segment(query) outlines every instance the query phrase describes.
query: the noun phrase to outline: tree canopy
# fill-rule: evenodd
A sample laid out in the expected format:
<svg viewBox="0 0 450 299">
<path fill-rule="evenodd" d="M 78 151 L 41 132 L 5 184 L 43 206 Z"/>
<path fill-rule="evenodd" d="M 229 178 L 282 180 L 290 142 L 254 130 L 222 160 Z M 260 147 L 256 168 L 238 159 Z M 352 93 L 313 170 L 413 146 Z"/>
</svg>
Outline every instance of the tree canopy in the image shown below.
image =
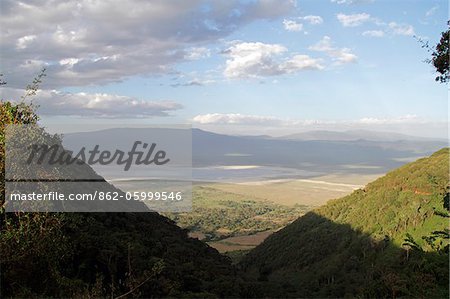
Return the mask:
<svg viewBox="0 0 450 299">
<path fill-rule="evenodd" d="M 435 68 L 438 75 L 435 80 L 442 83 L 446 83 L 450 80 L 449 63 L 449 47 L 450 25 L 450 21 L 448 21 L 447 24 L 448 27 L 447 30 L 441 33 L 441 38 L 439 42 L 436 46 L 432 54 L 431 62 Z"/>
</svg>

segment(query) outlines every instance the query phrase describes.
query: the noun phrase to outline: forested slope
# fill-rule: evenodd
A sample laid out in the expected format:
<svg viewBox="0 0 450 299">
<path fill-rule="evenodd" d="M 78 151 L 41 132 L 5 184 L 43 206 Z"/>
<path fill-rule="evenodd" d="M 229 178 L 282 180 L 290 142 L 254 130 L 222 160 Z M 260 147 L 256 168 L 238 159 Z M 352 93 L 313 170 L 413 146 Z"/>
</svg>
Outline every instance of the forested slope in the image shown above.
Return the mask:
<svg viewBox="0 0 450 299">
<path fill-rule="evenodd" d="M 189 238 L 186 231 L 175 225 L 173 221 L 154 212 L 130 213 L 6 213 L 3 205 L 5 201 L 5 134 L 5 126 L 9 124 L 35 124 L 38 118 L 32 106 L 23 103 L 17 104 L 1 101 L 0 106 L 0 165 L 1 169 L 0 196 L 0 265 L 1 273 L 0 298 L 116 298 L 125 295 L 129 297 L 181 297 L 188 296 L 207 297 L 211 296 L 234 297 L 240 295 L 234 270 L 229 259 L 221 255 L 215 250 L 198 240 Z M 106 192 L 122 192 L 106 182 L 93 185 L 85 184 L 74 188 L 85 193 L 93 192 L 98 188 Z M 93 169 L 86 165 L 79 170 L 85 172 L 86 177 L 93 176 Z M 68 170 L 56 165 L 52 171 L 63 172 Z"/>
<path fill-rule="evenodd" d="M 271 236 L 247 255 L 240 265 L 248 277 L 258 279 L 263 286 L 265 281 L 281 285 L 285 296 L 308 297 L 336 297 L 353 296 L 376 297 L 419 297 L 434 298 L 448 297 L 448 218 L 449 149 L 445 148 L 435 153 L 431 156 L 406 165 L 390 173 L 348 196 L 331 201 L 326 205 L 301 217 L 290 225 Z M 281 296 L 266 289 L 266 296 Z"/>
</svg>

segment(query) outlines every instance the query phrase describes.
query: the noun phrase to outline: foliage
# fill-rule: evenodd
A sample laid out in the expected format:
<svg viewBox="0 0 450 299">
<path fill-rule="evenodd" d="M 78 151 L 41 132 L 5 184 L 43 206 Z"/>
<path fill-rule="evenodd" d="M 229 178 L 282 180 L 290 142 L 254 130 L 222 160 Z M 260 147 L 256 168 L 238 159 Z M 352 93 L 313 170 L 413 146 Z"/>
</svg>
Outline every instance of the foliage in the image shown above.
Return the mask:
<svg viewBox="0 0 450 299">
<path fill-rule="evenodd" d="M 22 101 L 15 103 L 1 99 L 0 102 L 0 166 L 1 170 L 0 177 L 0 209 L 3 209 L 4 197 L 5 196 L 4 191 L 5 175 L 4 177 L 5 167 L 5 130 L 7 125 L 20 124 L 36 124 L 39 118 L 35 112 L 36 106 L 31 103 L 25 103 L 24 101 L 25 97 L 22 97 Z M 28 86 L 34 90 L 34 95 L 39 86 L 40 80 L 45 74 L 45 69 L 43 69 L 39 75 L 39 76 L 34 79 L 34 84 Z M 6 83 L 3 79 L 3 74 L 0 74 L 0 86 L 6 85 Z M 27 88 L 24 94 L 33 94 L 33 91 Z"/>
<path fill-rule="evenodd" d="M 32 282 L 28 285 L 21 280 L 31 273 L 37 274 L 47 268 L 48 278 L 57 281 L 62 285 L 66 284 L 59 271 L 59 263 L 64 260 L 67 255 L 68 245 L 63 234 L 59 228 L 63 220 L 63 216 L 54 214 L 24 213 L 7 214 L 4 210 L 5 194 L 5 130 L 7 125 L 18 124 L 36 124 L 39 118 L 35 112 L 36 107 L 31 103 L 26 103 L 23 98 L 20 102 L 14 103 L 1 99 L 0 104 L 0 178 L 0 227 L 1 231 L 0 238 L 2 281 L 2 290 L 4 280 L 9 280 L 11 287 L 17 290 L 17 295 L 28 296 L 32 294 L 30 289 L 39 285 L 38 281 Z M 10 273 L 10 267 L 14 265 L 16 270 Z M 38 82 L 35 82 L 34 89 L 38 89 Z M 28 263 L 27 267 L 19 267 L 24 263 Z M 1 85 L 7 83 L 2 80 Z"/>
<path fill-rule="evenodd" d="M 425 48 L 431 54 L 431 58 L 425 60 L 426 63 L 430 63 L 435 69 L 438 74 L 435 78 L 435 81 L 442 83 L 447 83 L 450 79 L 450 71 L 449 67 L 450 57 L 449 49 L 450 25 L 450 20 L 446 23 L 449 28 L 441 33 L 440 41 L 436 45 L 433 49 L 428 42 L 419 37 L 416 37 L 418 41 L 422 44 L 422 48 Z"/>
<path fill-rule="evenodd" d="M 188 237 L 186 231 L 178 227 L 171 220 L 152 212 L 142 213 L 5 213 L 3 206 L 5 199 L 4 185 L 5 181 L 5 127 L 10 124 L 35 124 L 38 120 L 33 103 L 25 103 L 25 98 L 34 95 L 42 76 L 38 76 L 29 87 L 29 90 L 20 102 L 0 101 L 0 156 L 1 178 L 0 245 L 0 265 L 1 273 L 0 298 L 35 298 L 39 297 L 68 298 L 90 298 L 109 297 L 114 298 L 147 297 L 224 297 L 239 296 L 241 282 L 236 277 L 230 260 L 200 241 Z M 105 182 L 103 188 L 116 191 L 113 187 Z M 93 170 L 87 166 L 84 170 L 90 174 Z M 57 166 L 54 171 L 67 171 Z M 94 191 L 80 186 L 84 192 Z"/>
<path fill-rule="evenodd" d="M 3 74 L 0 74 L 0 87 L 2 85 L 6 85 L 7 83 L 8 82 L 4 81 L 2 77 L 3 77 Z"/>
<path fill-rule="evenodd" d="M 193 211 L 188 213 L 171 213 L 165 214 L 170 218 L 176 222 L 179 226 L 193 232 L 200 232 L 206 235 L 205 241 L 214 241 L 235 236 L 250 235 L 263 231 L 280 229 L 304 214 L 310 209 L 306 206 L 298 205 L 291 207 L 277 204 L 267 201 L 256 201 L 233 193 L 221 191 L 210 187 L 202 186 L 198 186 L 194 188 L 193 197 Z"/>
<path fill-rule="evenodd" d="M 27 98 L 32 97 L 36 95 L 40 85 L 42 83 L 42 79 L 46 76 L 46 70 L 44 67 L 40 72 L 33 80 L 31 84 L 28 84 L 25 90 L 25 93 L 21 98 L 22 101 L 25 101 Z"/>
<path fill-rule="evenodd" d="M 432 64 L 438 74 L 434 80 L 441 83 L 447 83 L 450 79 L 450 72 L 449 65 L 450 55 L 449 51 L 450 23 L 450 19 L 447 23 L 448 29 L 441 33 L 440 41 L 436 45 L 434 48 L 430 47 L 429 43 L 420 38 L 417 39 L 422 45 L 422 47 L 427 49 L 431 54 L 431 58 L 424 61 L 431 64 Z"/>
<path fill-rule="evenodd" d="M 450 74 L 449 63 L 450 57 L 449 50 L 450 23 L 450 20 L 447 24 L 449 27 L 446 31 L 442 32 L 440 41 L 436 46 L 433 52 L 431 61 L 436 70 L 440 74 L 436 77 L 436 81 L 443 83 L 447 83 L 450 79 Z"/>
<path fill-rule="evenodd" d="M 331 201 L 326 205 L 300 218 L 280 231 L 270 236 L 259 246 L 246 255 L 240 265 L 249 278 L 276 283 L 286 286 L 284 296 L 303 297 L 406 297 L 443 298 L 448 297 L 448 218 L 435 214 L 437 210 L 448 215 L 448 210 L 443 210 L 444 198 L 448 196 L 447 190 L 449 179 L 449 149 L 443 149 L 429 157 L 404 166 L 390 173 L 348 196 Z M 267 296 L 276 296 L 268 290 Z"/>
</svg>

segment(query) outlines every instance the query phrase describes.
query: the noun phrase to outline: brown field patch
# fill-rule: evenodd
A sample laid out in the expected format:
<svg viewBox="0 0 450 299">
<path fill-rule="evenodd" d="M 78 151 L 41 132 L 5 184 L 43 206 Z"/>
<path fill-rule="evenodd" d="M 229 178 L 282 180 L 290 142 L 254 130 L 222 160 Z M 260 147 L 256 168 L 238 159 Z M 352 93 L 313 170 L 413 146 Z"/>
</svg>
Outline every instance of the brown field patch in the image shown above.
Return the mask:
<svg viewBox="0 0 450 299">
<path fill-rule="evenodd" d="M 261 232 L 251 235 L 231 237 L 219 241 L 211 242 L 207 242 L 210 246 L 216 249 L 220 252 L 226 252 L 238 250 L 244 250 L 251 249 L 255 247 L 261 243 L 270 235 L 275 231 L 265 231 Z"/>
</svg>

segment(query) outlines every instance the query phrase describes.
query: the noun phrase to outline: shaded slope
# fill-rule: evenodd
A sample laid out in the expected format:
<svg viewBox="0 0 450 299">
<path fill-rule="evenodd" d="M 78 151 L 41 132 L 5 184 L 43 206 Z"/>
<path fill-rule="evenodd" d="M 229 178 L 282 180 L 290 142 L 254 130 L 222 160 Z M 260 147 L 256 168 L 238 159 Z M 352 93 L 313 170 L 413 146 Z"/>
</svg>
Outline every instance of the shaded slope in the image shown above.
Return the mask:
<svg viewBox="0 0 450 299">
<path fill-rule="evenodd" d="M 312 297 L 336 297 L 353 296 L 376 297 L 395 297 L 399 296 L 437 298 L 448 297 L 448 245 L 448 241 L 441 237 L 428 243 L 421 238 L 431 236 L 433 231 L 445 231 L 448 227 L 448 218 L 441 216 L 447 214 L 443 206 L 443 200 L 446 195 L 448 181 L 449 149 L 443 149 L 430 157 L 404 166 L 371 183 L 363 190 L 359 190 L 348 196 L 332 201 L 325 206 L 300 218 L 282 230 L 272 235 L 247 255 L 240 265 L 248 277 L 277 284 L 281 287 L 285 294 L 276 294 L 267 289 L 265 295 L 277 297 L 289 296 Z"/>
<path fill-rule="evenodd" d="M 203 297 L 218 296 L 227 297 L 238 296 L 237 281 L 230 260 L 199 240 L 189 238 L 186 231 L 175 225 L 173 221 L 154 212 L 130 213 L 22 213 L 5 213 L 3 205 L 5 201 L 5 194 L 2 187 L 0 202 L 0 298 L 115 298 L 120 296 L 148 298 L 194 296 Z M 64 174 L 64 178 L 96 178 L 97 183 L 72 183 L 64 191 L 87 194 L 98 191 L 122 193 L 95 173 L 93 169 L 86 164 L 79 165 L 74 172 L 69 167 L 56 164 L 51 167 L 43 167 L 38 169 L 40 177 L 49 178 Z M 121 199 L 115 203 L 115 210 L 127 211 L 128 206 L 139 206 L 140 210 L 144 210 L 143 203 Z M 92 211 L 108 211 L 108 205 L 89 205 Z M 4 160 L 0 164 L 3 179 L 5 173 Z M 74 206 L 65 206 L 66 210 L 73 210 Z M 41 189 L 46 190 L 47 185 L 44 184 Z M 0 145 L 0 153 L 4 150 Z"/>
<path fill-rule="evenodd" d="M 221 296 L 237 296 L 237 290 L 232 287 L 236 282 L 233 269 L 229 260 L 205 244 L 195 239 L 188 238 L 187 233 L 165 217 L 151 212 L 147 213 L 81 213 L 36 215 L 28 214 L 32 217 L 46 217 L 36 223 L 32 221 L 20 239 L 9 239 L 9 244 L 1 243 L 2 255 L 1 261 L 2 277 L 1 294 L 3 298 L 46 297 L 66 298 L 95 297 L 115 297 L 134 289 L 130 296 L 144 298 L 173 296 L 178 297 L 189 294 L 213 294 Z M 9 224 L 2 233 L 11 233 L 13 224 Z M 44 226 L 44 222 L 47 232 L 39 232 Z M 54 225 L 60 226 L 56 233 Z"/>
</svg>

